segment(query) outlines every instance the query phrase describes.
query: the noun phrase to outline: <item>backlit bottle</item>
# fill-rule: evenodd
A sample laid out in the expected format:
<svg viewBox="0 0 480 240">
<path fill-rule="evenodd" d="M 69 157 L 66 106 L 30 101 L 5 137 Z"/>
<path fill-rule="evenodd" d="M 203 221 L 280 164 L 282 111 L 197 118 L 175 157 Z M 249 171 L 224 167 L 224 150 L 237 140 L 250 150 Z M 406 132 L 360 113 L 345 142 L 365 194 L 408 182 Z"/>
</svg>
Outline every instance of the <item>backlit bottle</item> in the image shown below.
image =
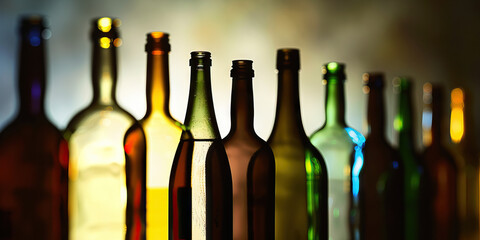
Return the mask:
<svg viewBox="0 0 480 240">
<path fill-rule="evenodd" d="M 328 194 L 327 170 L 322 156 L 310 142 L 304 130 L 301 118 L 299 95 L 299 80 L 300 58 L 298 49 L 281 49 L 277 50 L 278 88 L 276 114 L 272 132 L 267 142 L 272 149 L 275 157 L 276 170 L 275 183 L 275 239 L 280 240 L 303 239 L 315 240 L 320 239 L 329 239 L 327 203 Z"/>
<path fill-rule="evenodd" d="M 324 82 L 326 84 L 325 123 L 321 128 L 313 133 L 310 138 L 311 142 L 320 152 L 324 157 L 326 162 L 329 179 L 329 201 L 329 239 L 335 240 L 350 239 L 359 239 L 359 221 L 360 213 L 358 212 L 360 180 L 359 178 L 363 164 L 363 154 L 362 149 L 364 145 L 365 139 L 363 135 L 354 129 L 347 126 L 345 122 L 345 108 L 344 85 L 345 78 L 344 65 L 336 62 L 331 62 L 323 66 Z"/>
<path fill-rule="evenodd" d="M 211 63 L 210 52 L 200 52 L 192 52 L 190 61 L 191 71 L 190 91 L 185 121 L 185 129 L 182 134 L 175 156 L 170 177 L 169 194 L 169 239 L 178 240 L 232 240 L 232 179 L 228 159 L 220 135 L 217 124 L 212 100 L 210 67 Z"/>
<path fill-rule="evenodd" d="M 44 103 L 46 87 L 45 56 L 45 38 L 48 34 L 44 18 L 37 16 L 28 16 L 21 18 L 19 31 L 20 35 L 20 43 L 18 77 L 20 108 L 16 117 L 0 134 L 0 239 L 10 240 L 25 239 L 53 240 L 68 239 L 68 234 L 67 196 L 68 192 L 68 150 L 67 145 L 60 132 L 48 119 L 45 113 Z"/>
<path fill-rule="evenodd" d="M 231 169 L 233 193 L 233 240 L 239 240 L 256 239 L 261 240 L 274 239 L 275 182 L 275 162 L 272 150 L 265 141 L 260 138 L 255 132 L 253 122 L 254 115 L 253 108 L 253 89 L 252 78 L 254 74 L 252 67 L 252 61 L 248 60 L 235 60 L 232 65 L 231 76 L 233 79 L 232 90 L 231 113 L 231 129 L 229 133 L 223 140 Z"/>
<path fill-rule="evenodd" d="M 146 138 L 146 179 L 146 233 L 148 239 L 168 239 L 168 189 L 170 173 L 176 149 L 179 142 L 182 129 L 179 122 L 171 116 L 169 108 L 169 60 L 168 55 L 170 51 L 169 36 L 167 33 L 159 32 L 152 32 L 147 34 L 147 41 L 145 48 L 147 55 L 147 79 L 146 83 L 147 109 L 146 113 L 139 125 L 134 125 L 125 137 L 126 144 L 125 148 L 127 155 L 132 155 L 131 159 L 142 166 L 142 160 L 137 158 L 145 154 L 140 152 L 144 151 L 141 141 Z M 140 183 L 131 183 L 135 186 L 139 187 L 144 185 Z M 131 192 L 144 192 L 144 189 L 138 189 Z M 143 131 L 146 135 L 142 137 Z M 130 148 L 130 152 L 126 151 Z M 132 147 L 136 146 L 140 148 Z"/>
<path fill-rule="evenodd" d="M 97 239 L 125 239 L 125 219 L 127 196 L 125 166 L 125 157 L 123 147 L 123 142 L 126 131 L 136 121 L 133 117 L 118 105 L 115 96 L 115 92 L 117 80 L 117 48 L 121 42 L 118 31 L 119 20 L 105 17 L 92 20 L 91 40 L 93 45 L 92 77 L 93 93 L 92 103 L 73 117 L 65 131 L 65 136 L 68 142 L 71 156 L 69 178 L 70 240 Z"/>
</svg>

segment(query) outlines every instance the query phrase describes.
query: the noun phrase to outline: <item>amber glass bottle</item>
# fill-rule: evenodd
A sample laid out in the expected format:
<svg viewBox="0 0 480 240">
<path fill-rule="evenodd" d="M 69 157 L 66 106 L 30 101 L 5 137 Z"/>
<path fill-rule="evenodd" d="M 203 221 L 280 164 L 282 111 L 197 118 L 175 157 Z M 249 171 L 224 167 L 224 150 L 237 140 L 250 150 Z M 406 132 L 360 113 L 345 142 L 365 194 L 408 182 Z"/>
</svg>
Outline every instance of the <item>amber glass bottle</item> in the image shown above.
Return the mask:
<svg viewBox="0 0 480 240">
<path fill-rule="evenodd" d="M 382 73 L 367 73 L 363 75 L 365 93 L 368 93 L 367 119 L 369 131 L 365 141 L 364 151 L 364 161 L 361 175 L 360 176 L 360 189 L 359 194 L 360 198 L 361 226 L 360 235 L 362 239 L 374 240 L 377 239 L 395 239 L 404 240 L 403 229 L 404 210 L 403 197 L 403 166 L 400 160 L 399 154 L 388 142 L 385 135 L 385 127 L 384 78 Z"/>
<path fill-rule="evenodd" d="M 348 239 L 359 239 L 359 192 L 360 182 L 359 178 L 363 164 L 363 154 L 362 149 L 364 145 L 365 139 L 363 135 L 354 129 L 347 126 L 345 120 L 345 100 L 344 83 L 346 78 L 345 71 L 345 65 L 337 62 L 331 62 L 323 66 L 322 70 L 324 75 L 324 83 L 326 83 L 325 124 L 319 129 L 312 134 L 310 138 L 312 143 L 320 152 L 325 158 L 329 179 L 329 201 L 329 239 L 335 240 Z"/>
<path fill-rule="evenodd" d="M 21 18 L 20 35 L 20 54 L 18 74 L 18 83 L 20 98 L 20 108 L 17 117 L 0 134 L 0 239 L 11 240 L 29 239 L 50 240 L 68 239 L 67 195 L 68 191 L 68 154 L 67 145 L 60 132 L 48 119 L 45 114 L 44 107 L 46 78 L 45 67 L 45 41 L 43 33 L 46 29 L 43 18 L 38 16 L 29 16 Z"/>
<path fill-rule="evenodd" d="M 146 138 L 146 174 L 142 178 L 136 179 L 141 182 L 132 182 L 132 191 L 128 190 L 130 199 L 130 193 L 145 193 L 145 189 L 134 189 L 137 187 L 145 187 L 145 185 L 141 183 L 146 176 L 146 206 L 147 211 L 146 220 L 146 233 L 148 239 L 168 239 L 168 187 L 171 168 L 175 153 L 180 137 L 182 129 L 181 124 L 172 117 L 169 110 L 169 62 L 168 55 L 170 51 L 169 36 L 167 33 L 159 32 L 152 32 L 147 34 L 147 41 L 145 48 L 147 55 L 147 79 L 146 83 L 147 109 L 145 116 L 140 120 L 140 124 L 134 124 L 125 137 L 125 150 L 127 159 L 131 159 L 132 164 L 136 164 L 145 165 L 144 160 L 135 158 L 144 156 L 145 148 L 141 142 Z M 126 174 L 131 174 L 128 170 Z M 145 134 L 143 137 L 143 130 Z"/>
<path fill-rule="evenodd" d="M 428 191 L 431 195 L 429 198 L 432 215 L 431 218 L 432 223 L 430 236 L 436 240 L 449 240 L 458 239 L 457 202 L 457 170 L 455 161 L 453 157 L 443 144 L 443 132 L 448 132 L 443 127 L 442 123 L 444 102 L 443 101 L 443 88 L 436 85 L 430 85 L 431 90 L 432 110 L 432 121 L 431 128 L 432 138 L 431 145 L 426 148 L 422 157 L 430 178 L 430 185 L 431 189 Z"/>
<path fill-rule="evenodd" d="M 125 169 L 125 157 L 123 147 L 123 142 L 126 131 L 136 120 L 118 105 L 115 96 L 115 91 L 117 80 L 117 48 L 121 42 L 118 32 L 119 20 L 106 17 L 93 20 L 91 35 L 93 47 L 92 75 L 93 95 L 92 103 L 85 109 L 75 115 L 68 125 L 65 131 L 65 136 L 68 142 L 70 151 L 69 197 L 70 235 L 70 240 L 97 239 L 125 239 L 125 218 L 127 195 Z"/>
<path fill-rule="evenodd" d="M 310 142 L 304 131 L 301 117 L 299 97 L 299 80 L 300 58 L 298 49 L 280 49 L 277 51 L 278 87 L 276 114 L 273 130 L 267 142 L 272 148 L 275 158 L 276 169 L 275 184 L 275 239 L 279 240 L 304 239 L 314 240 L 321 239 L 328 239 L 328 195 L 327 170 L 322 156 Z"/>
<path fill-rule="evenodd" d="M 232 65 L 231 76 L 233 79 L 232 90 L 231 113 L 231 129 L 229 133 L 223 140 L 231 169 L 232 176 L 233 202 L 233 240 L 261 239 L 265 240 L 274 238 L 275 171 L 275 162 L 272 150 L 265 141 L 260 138 L 255 132 L 253 123 L 254 117 L 253 102 L 252 78 L 254 74 L 251 60 L 235 60 Z"/>
<path fill-rule="evenodd" d="M 211 63 L 210 52 L 200 52 L 192 52 L 190 61 L 191 71 L 190 91 L 185 121 L 185 129 L 182 134 L 175 156 L 170 177 L 169 194 L 169 238 L 175 240 L 232 240 L 232 179 L 228 159 L 219 132 L 215 116 L 212 97 L 210 70 Z"/>
</svg>

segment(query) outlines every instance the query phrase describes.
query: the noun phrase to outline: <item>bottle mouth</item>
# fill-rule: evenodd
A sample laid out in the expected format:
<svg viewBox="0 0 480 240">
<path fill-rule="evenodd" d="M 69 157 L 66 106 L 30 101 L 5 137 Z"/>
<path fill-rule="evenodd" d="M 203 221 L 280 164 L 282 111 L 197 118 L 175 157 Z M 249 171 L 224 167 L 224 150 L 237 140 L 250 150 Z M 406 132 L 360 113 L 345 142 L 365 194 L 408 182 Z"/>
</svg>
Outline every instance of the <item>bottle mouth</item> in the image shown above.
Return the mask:
<svg viewBox="0 0 480 240">
<path fill-rule="evenodd" d="M 252 67 L 254 61 L 250 60 L 235 60 L 233 61 L 232 62 L 232 68 L 230 74 L 231 77 L 244 78 L 253 78 L 254 76 L 254 71 Z"/>
<path fill-rule="evenodd" d="M 364 85 L 365 86 L 371 89 L 382 89 L 384 86 L 384 74 L 380 72 L 369 72 L 363 74 L 362 77 Z"/>
<path fill-rule="evenodd" d="M 410 90 L 412 86 L 412 78 L 410 77 L 405 76 L 402 76 L 394 78 L 393 83 L 394 88 L 394 92 L 399 93 L 397 92 L 406 91 L 410 91 Z"/>
<path fill-rule="evenodd" d="M 323 65 L 322 68 L 322 72 L 324 75 L 324 79 L 325 81 L 336 80 L 344 80 L 346 79 L 345 70 L 345 64 L 337 62 L 330 62 L 328 63 Z"/>
<path fill-rule="evenodd" d="M 195 51 L 191 52 L 191 58 L 189 62 L 190 67 L 191 66 L 204 67 L 209 67 L 212 65 L 211 58 L 211 53 L 207 51 Z"/>
<path fill-rule="evenodd" d="M 281 49 L 278 49 L 277 52 L 276 66 L 278 70 L 282 68 L 290 68 L 298 70 L 300 69 L 300 56 L 299 49 L 293 48 L 285 48 Z"/>
<path fill-rule="evenodd" d="M 109 17 L 99 17 L 101 18 L 96 18 L 92 20 L 91 37 L 93 39 L 105 38 L 109 38 L 113 41 L 117 40 L 115 39 L 120 39 L 118 28 L 120 27 L 121 23 L 120 19 Z"/>
<path fill-rule="evenodd" d="M 29 15 L 21 17 L 20 24 L 19 32 L 22 37 L 22 39 L 27 41 L 30 45 L 35 47 L 40 45 L 43 40 L 49 38 L 51 34 L 50 30 L 47 28 L 48 24 L 46 19 L 40 15 Z"/>
<path fill-rule="evenodd" d="M 164 32 L 151 32 L 146 35 L 147 37 L 147 42 L 145 46 L 145 51 L 150 52 L 159 52 L 157 53 L 165 52 L 163 53 L 168 52 L 167 53 L 171 51 L 171 47 L 169 43 L 169 34 Z"/>
</svg>

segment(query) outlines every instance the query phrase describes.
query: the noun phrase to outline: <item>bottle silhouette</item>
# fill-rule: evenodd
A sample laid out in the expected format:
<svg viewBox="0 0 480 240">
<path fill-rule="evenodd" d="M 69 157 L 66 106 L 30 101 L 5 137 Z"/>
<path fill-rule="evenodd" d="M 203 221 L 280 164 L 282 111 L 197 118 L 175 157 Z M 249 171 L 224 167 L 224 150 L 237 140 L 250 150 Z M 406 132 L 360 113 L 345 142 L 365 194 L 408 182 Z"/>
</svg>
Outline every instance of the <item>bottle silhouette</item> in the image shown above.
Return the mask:
<svg viewBox="0 0 480 240">
<path fill-rule="evenodd" d="M 115 91 L 117 80 L 117 57 L 116 49 L 120 43 L 118 30 L 119 20 L 106 17 L 93 20 L 91 35 L 93 46 L 92 77 L 93 93 L 93 100 L 89 106 L 75 115 L 66 128 L 64 135 L 68 142 L 71 155 L 69 180 L 70 240 L 95 239 L 125 239 L 125 217 L 127 197 L 125 166 L 125 157 L 123 147 L 123 141 L 126 131 L 136 120 L 118 105 L 115 96 Z"/>
<path fill-rule="evenodd" d="M 403 165 L 400 159 L 399 153 L 389 144 L 385 136 L 385 121 L 384 86 L 384 77 L 382 73 L 365 73 L 363 78 L 368 94 L 367 119 L 369 128 L 369 132 L 366 138 L 363 151 L 364 155 L 364 161 L 361 175 L 360 176 L 360 210 L 361 214 L 360 225 L 360 235 L 362 239 L 374 240 L 377 239 L 391 240 L 395 239 L 402 240 L 404 239 L 403 221 L 404 217 L 403 174 Z"/>
<path fill-rule="evenodd" d="M 428 200 L 432 201 L 428 204 L 431 209 L 432 215 L 430 220 L 432 225 L 430 230 L 429 237 L 436 240 L 448 239 L 449 240 L 458 239 L 457 202 L 457 169 L 454 158 L 448 150 L 443 146 L 443 121 L 442 123 L 444 102 L 443 101 L 443 89 L 439 86 L 427 83 L 426 86 L 431 92 L 431 102 L 432 116 L 431 127 L 432 138 L 431 145 L 426 148 L 423 153 L 422 158 L 429 175 L 430 188 L 428 192 L 430 195 Z"/>
<path fill-rule="evenodd" d="M 17 116 L 0 134 L 0 239 L 11 240 L 25 240 L 29 239 L 50 240 L 68 239 L 68 232 L 67 197 L 68 191 L 68 150 L 67 145 L 60 132 L 48 119 L 45 113 L 44 105 L 46 81 L 45 64 L 45 41 L 44 34 L 47 30 L 44 18 L 37 16 L 26 16 L 21 18 L 20 25 L 20 44 L 18 78 L 18 83 L 20 99 L 20 108 Z"/>
<path fill-rule="evenodd" d="M 314 240 L 321 239 L 328 239 L 328 224 L 327 199 L 328 195 L 327 170 L 322 156 L 310 142 L 304 131 L 301 117 L 299 97 L 299 79 L 298 72 L 300 68 L 300 58 L 298 49 L 281 49 L 277 50 L 278 88 L 276 114 L 272 132 L 267 142 L 273 150 L 276 165 L 275 186 L 275 239 L 279 240 L 304 239 Z"/>
<path fill-rule="evenodd" d="M 232 65 L 231 76 L 233 79 L 232 90 L 231 113 L 231 129 L 229 133 L 223 140 L 231 169 L 232 179 L 233 201 L 233 240 L 261 239 L 265 240 L 274 238 L 275 182 L 275 160 L 271 149 L 266 142 L 259 137 L 255 132 L 253 122 L 254 113 L 253 110 L 253 99 L 252 80 L 254 73 L 251 60 L 235 60 Z"/>
<path fill-rule="evenodd" d="M 125 137 L 125 148 L 128 159 L 132 159 L 138 166 L 145 165 L 143 157 L 146 153 L 146 176 L 137 179 L 138 183 L 132 182 L 133 190 L 137 187 L 141 187 L 145 188 L 145 184 L 140 183 L 146 177 L 146 189 L 137 189 L 131 193 L 137 192 L 146 193 L 146 206 L 147 212 L 146 219 L 147 223 L 146 233 L 148 239 L 168 239 L 168 189 L 170 173 L 175 153 L 180 137 L 182 129 L 181 124 L 172 117 L 169 110 L 169 62 L 168 55 L 170 51 L 169 36 L 167 33 L 159 32 L 152 32 L 147 34 L 147 42 L 145 48 L 147 55 L 147 85 L 146 89 L 147 103 L 147 110 L 145 116 L 141 120 L 131 128 Z M 144 139 L 146 139 L 146 152 L 145 154 L 145 144 Z M 126 151 L 130 148 L 130 152 Z M 131 229 L 139 229 L 134 227 Z"/>
<path fill-rule="evenodd" d="M 344 116 L 345 110 L 344 84 L 345 78 L 344 65 L 336 62 L 331 62 L 323 66 L 324 82 L 326 83 L 325 124 L 318 130 L 313 133 L 310 138 L 312 143 L 320 152 L 324 157 L 326 162 L 329 179 L 329 192 L 328 197 L 329 207 L 328 211 L 329 219 L 329 239 L 335 240 L 348 239 L 359 239 L 359 221 L 360 213 L 358 212 L 359 202 L 359 198 L 358 194 L 360 185 L 359 178 L 362 169 L 363 161 L 363 156 L 362 149 L 364 145 L 365 139 L 362 134 L 346 125 Z"/>
<path fill-rule="evenodd" d="M 414 140 L 412 99 L 412 84 L 410 79 L 405 77 L 394 78 L 394 86 L 399 93 L 399 106 L 397 115 L 394 123 L 394 127 L 398 133 L 398 145 L 401 159 L 404 169 L 404 178 L 405 218 L 404 222 L 405 232 L 405 239 L 423 239 L 430 228 L 428 218 L 431 214 L 427 209 L 429 208 L 426 203 L 428 202 L 425 198 L 426 188 L 426 172 L 422 163 L 415 150 Z"/>
<path fill-rule="evenodd" d="M 169 238 L 175 240 L 232 240 L 232 179 L 228 159 L 220 136 L 215 117 L 211 89 L 211 82 L 210 71 L 211 61 L 209 52 L 198 51 L 200 52 L 192 52 L 190 61 L 191 71 L 190 91 L 185 121 L 185 129 L 182 134 L 175 156 L 170 177 L 169 194 Z"/>
</svg>

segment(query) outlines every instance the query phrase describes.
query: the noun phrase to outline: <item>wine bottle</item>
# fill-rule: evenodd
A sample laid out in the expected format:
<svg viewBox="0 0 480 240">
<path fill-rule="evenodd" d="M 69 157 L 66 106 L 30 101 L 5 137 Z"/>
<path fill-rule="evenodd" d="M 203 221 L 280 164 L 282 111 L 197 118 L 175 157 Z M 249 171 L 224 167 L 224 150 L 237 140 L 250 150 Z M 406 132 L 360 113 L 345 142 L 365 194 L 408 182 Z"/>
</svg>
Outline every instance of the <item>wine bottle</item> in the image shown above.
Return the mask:
<svg viewBox="0 0 480 240">
<path fill-rule="evenodd" d="M 281 49 L 277 50 L 278 89 L 275 121 L 272 132 L 267 142 L 272 149 L 275 157 L 276 170 L 275 185 L 275 239 L 279 240 L 304 239 L 314 240 L 321 239 L 329 239 L 328 224 L 327 200 L 328 196 L 327 169 L 323 157 L 310 142 L 304 130 L 301 118 L 299 95 L 299 80 L 300 58 L 298 49 Z"/>
<path fill-rule="evenodd" d="M 274 238 L 275 170 L 275 162 L 272 150 L 265 141 L 260 138 L 255 132 L 253 122 L 254 118 L 252 80 L 254 73 L 251 60 L 235 60 L 232 65 L 231 76 L 233 78 L 231 108 L 231 129 L 229 133 L 223 140 L 225 148 L 231 168 L 233 197 L 233 240 L 261 239 L 265 240 Z"/>
<path fill-rule="evenodd" d="M 175 155 L 170 177 L 169 194 L 169 238 L 175 240 L 232 240 L 232 179 L 228 159 L 219 132 L 215 116 L 211 90 L 211 77 L 210 72 L 211 60 L 209 51 L 192 52 L 190 61 L 191 71 L 190 90 L 185 121 L 185 126 Z"/>
<path fill-rule="evenodd" d="M 362 149 L 364 145 L 365 139 L 363 135 L 354 129 L 347 126 L 345 122 L 345 109 L 344 82 L 346 78 L 344 70 L 346 65 L 336 62 L 331 62 L 323 66 L 322 70 L 324 75 L 324 83 L 326 83 L 325 124 L 311 135 L 310 139 L 313 144 L 325 158 L 329 179 L 329 201 L 329 239 L 335 240 L 346 239 L 359 239 L 359 196 L 358 196 L 360 184 L 359 179 L 363 164 L 363 154 Z"/>
<path fill-rule="evenodd" d="M 170 51 L 169 34 L 161 32 L 152 32 L 147 34 L 147 41 L 145 48 L 147 55 L 147 85 L 146 89 L 147 103 L 147 110 L 145 115 L 139 123 L 134 125 L 125 137 L 126 145 L 124 150 L 131 149 L 129 154 L 126 150 L 128 160 L 128 155 L 136 154 L 139 158 L 129 157 L 138 164 L 142 164 L 142 157 L 145 153 L 141 153 L 144 149 L 142 142 L 146 139 L 146 198 L 146 207 L 147 211 L 146 220 L 146 233 L 148 239 L 168 239 L 168 189 L 170 173 L 175 153 L 180 137 L 182 129 L 179 122 L 172 117 L 169 110 L 169 62 L 168 55 Z M 132 186 L 145 187 L 145 185 L 140 183 L 136 184 L 132 182 Z M 145 189 L 132 190 L 132 194 L 137 191 L 144 193 Z M 146 134 L 142 137 L 143 130 Z M 139 148 L 131 147 L 138 146 Z"/>
<path fill-rule="evenodd" d="M 93 46 L 92 76 L 93 94 L 93 100 L 89 106 L 75 115 L 66 128 L 64 135 L 68 142 L 71 155 L 69 180 L 70 240 L 95 239 L 125 239 L 125 218 L 127 195 L 126 191 L 125 157 L 123 147 L 123 141 L 126 131 L 136 120 L 127 112 L 118 105 L 115 96 L 115 91 L 117 80 L 117 48 L 121 43 L 118 30 L 120 20 L 104 17 L 93 20 L 91 38 Z"/>
<path fill-rule="evenodd" d="M 399 77 L 394 79 L 395 92 L 399 92 L 398 108 L 398 112 L 395 118 L 394 127 L 398 134 L 398 143 L 400 155 L 404 168 L 404 180 L 405 226 L 405 239 L 423 239 L 421 237 L 428 233 L 430 228 L 428 218 L 430 215 L 424 194 L 422 194 L 422 189 L 425 189 L 426 183 L 426 172 L 423 164 L 415 151 L 415 146 L 413 124 L 412 94 L 412 84 L 410 79 L 405 77 Z"/>
<path fill-rule="evenodd" d="M 432 209 L 432 232 L 428 234 L 434 239 L 438 240 L 447 239 L 449 240 L 458 239 L 457 200 L 457 169 L 455 161 L 452 155 L 443 145 L 443 125 L 442 121 L 443 115 L 443 88 L 437 85 L 432 85 L 428 82 L 425 89 L 430 89 L 431 95 L 432 116 L 431 127 L 432 138 L 431 145 L 424 150 L 422 158 L 424 162 L 430 178 L 429 180 L 431 189 L 427 192 L 431 194 L 429 198 L 431 201 L 429 205 Z"/>
<path fill-rule="evenodd" d="M 45 34 L 48 30 L 43 17 L 39 16 L 23 16 L 20 21 L 20 44 L 18 78 L 18 86 L 20 98 L 20 108 L 17 116 L 0 134 L 0 207 L 0 239 L 12 240 L 21 239 L 56 240 L 68 239 L 68 217 L 67 213 L 68 175 L 68 150 L 67 145 L 60 132 L 49 120 L 45 114 L 44 103 L 46 87 Z"/>
<path fill-rule="evenodd" d="M 364 88 L 368 94 L 367 118 L 369 132 L 366 138 L 363 151 L 364 155 L 364 161 L 360 178 L 360 212 L 362 213 L 360 221 L 361 230 L 360 235 L 364 239 L 372 240 L 379 239 L 394 239 L 403 240 L 404 199 L 403 194 L 403 165 L 400 159 L 399 153 L 389 144 L 385 136 L 385 127 L 384 82 L 384 78 L 382 73 L 364 73 L 363 78 L 365 84 Z"/>
</svg>

